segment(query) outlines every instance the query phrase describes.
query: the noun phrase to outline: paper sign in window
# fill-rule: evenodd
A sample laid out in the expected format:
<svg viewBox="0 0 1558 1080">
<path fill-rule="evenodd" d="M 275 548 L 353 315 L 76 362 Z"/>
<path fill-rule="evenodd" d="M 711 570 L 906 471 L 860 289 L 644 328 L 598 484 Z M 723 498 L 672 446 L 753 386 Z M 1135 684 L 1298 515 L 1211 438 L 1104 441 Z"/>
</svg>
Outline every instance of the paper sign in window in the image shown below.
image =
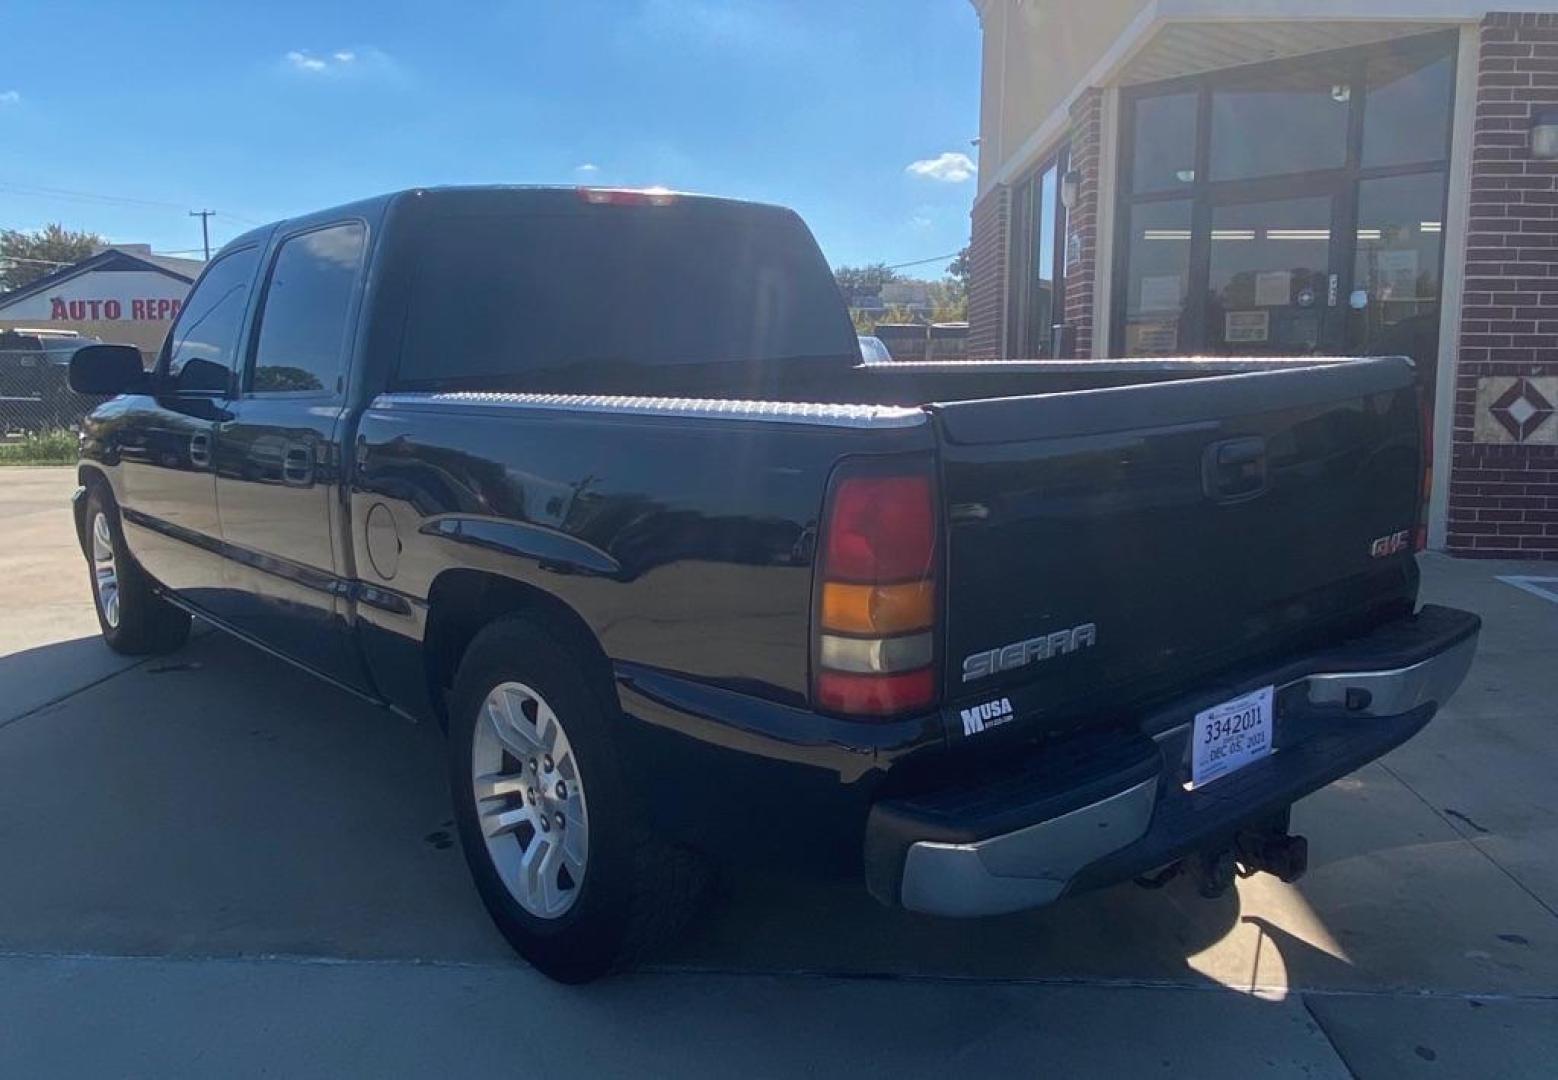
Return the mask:
<svg viewBox="0 0 1558 1080">
<path fill-rule="evenodd" d="M 1255 284 L 1255 305 L 1259 307 L 1286 306 L 1290 304 L 1292 299 L 1292 274 L 1289 270 L 1261 272 L 1257 274 Z"/>
<path fill-rule="evenodd" d="M 1228 343 L 1262 343 L 1268 341 L 1270 336 L 1270 312 L 1263 311 L 1235 311 L 1226 313 L 1224 340 Z"/>
<path fill-rule="evenodd" d="M 1171 320 L 1135 321 L 1127 325 L 1126 353 L 1130 355 L 1163 354 L 1175 352 L 1178 347 L 1178 323 Z"/>
<path fill-rule="evenodd" d="M 1419 267 L 1419 255 L 1417 249 L 1378 251 L 1371 256 L 1377 273 L 1380 295 L 1388 299 L 1409 299 L 1417 297 L 1417 282 Z"/>
<path fill-rule="evenodd" d="M 1176 311 L 1180 309 L 1182 297 L 1181 279 L 1179 275 L 1146 275 L 1141 279 L 1140 310 L 1144 312 Z"/>
</svg>

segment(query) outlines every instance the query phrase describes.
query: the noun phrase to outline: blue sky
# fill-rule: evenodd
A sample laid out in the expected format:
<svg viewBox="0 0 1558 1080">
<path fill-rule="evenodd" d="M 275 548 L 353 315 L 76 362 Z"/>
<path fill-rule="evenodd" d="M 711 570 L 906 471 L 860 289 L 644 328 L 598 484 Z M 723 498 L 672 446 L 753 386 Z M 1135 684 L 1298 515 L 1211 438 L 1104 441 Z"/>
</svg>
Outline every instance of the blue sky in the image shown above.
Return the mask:
<svg viewBox="0 0 1558 1080">
<path fill-rule="evenodd" d="M 186 209 L 214 208 L 213 242 L 225 241 L 250 225 L 383 191 L 420 184 L 502 182 L 655 185 L 784 203 L 804 214 L 832 263 L 901 262 L 954 252 L 966 242 L 974 181 L 964 160 L 978 126 L 979 28 L 968 0 L 509 0 L 505 3 L 422 2 L 89 4 L 52 0 L 7 5 L 7 40 L 48 44 L 8 49 L 0 77 L 0 227 L 32 228 L 51 220 L 171 251 L 198 247 L 200 223 Z"/>
</svg>

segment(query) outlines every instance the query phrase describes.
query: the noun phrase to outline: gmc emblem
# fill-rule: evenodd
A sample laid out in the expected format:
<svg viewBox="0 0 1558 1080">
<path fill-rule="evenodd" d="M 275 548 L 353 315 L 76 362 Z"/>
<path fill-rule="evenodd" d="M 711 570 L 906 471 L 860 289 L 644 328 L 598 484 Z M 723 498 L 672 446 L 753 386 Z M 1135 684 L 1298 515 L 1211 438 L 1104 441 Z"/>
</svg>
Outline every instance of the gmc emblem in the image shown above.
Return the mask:
<svg viewBox="0 0 1558 1080">
<path fill-rule="evenodd" d="M 1379 538 L 1373 541 L 1370 547 L 1370 554 L 1372 558 L 1382 558 L 1397 554 L 1410 548 L 1411 544 L 1411 530 L 1403 530 L 1388 536 Z"/>
</svg>

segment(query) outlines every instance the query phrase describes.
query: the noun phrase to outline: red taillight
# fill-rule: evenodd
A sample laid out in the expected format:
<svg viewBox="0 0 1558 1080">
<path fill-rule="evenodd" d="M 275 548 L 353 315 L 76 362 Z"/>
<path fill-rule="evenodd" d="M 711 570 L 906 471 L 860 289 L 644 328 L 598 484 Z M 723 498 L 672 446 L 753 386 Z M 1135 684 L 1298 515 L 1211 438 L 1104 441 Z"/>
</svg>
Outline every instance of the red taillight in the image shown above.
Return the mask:
<svg viewBox="0 0 1558 1080">
<path fill-rule="evenodd" d="M 885 717 L 927 707 L 936 702 L 935 643 L 937 528 L 933 487 L 928 468 L 911 471 L 886 471 L 875 465 L 837 475 L 829 494 L 819 550 L 819 588 L 814 610 L 814 703 L 829 712 L 862 717 Z"/>
<path fill-rule="evenodd" d="M 828 527 L 824 571 L 829 580 L 881 583 L 928 578 L 934 551 L 934 517 L 929 476 L 852 476 L 836 484 Z"/>
<path fill-rule="evenodd" d="M 887 716 L 930 704 L 935 700 L 936 690 L 933 669 L 926 669 L 901 675 L 877 676 L 849 675 L 824 671 L 819 673 L 817 684 L 818 704 L 827 711 L 860 716 Z"/>
<path fill-rule="evenodd" d="M 581 187 L 576 190 L 583 201 L 595 205 L 604 205 L 667 206 L 675 202 L 677 197 L 675 193 L 662 188 L 636 189 L 622 189 Z"/>
</svg>

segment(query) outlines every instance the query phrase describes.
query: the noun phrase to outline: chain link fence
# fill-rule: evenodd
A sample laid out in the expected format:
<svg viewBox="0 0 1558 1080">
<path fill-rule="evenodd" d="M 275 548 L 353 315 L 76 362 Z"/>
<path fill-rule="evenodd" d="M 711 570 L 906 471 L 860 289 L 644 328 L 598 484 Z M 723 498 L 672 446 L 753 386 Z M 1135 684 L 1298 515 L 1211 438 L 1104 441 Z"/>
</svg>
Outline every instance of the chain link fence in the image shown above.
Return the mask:
<svg viewBox="0 0 1558 1080">
<path fill-rule="evenodd" d="M 74 350 L 95 340 L 74 337 L 46 338 L 24 334 L 0 333 L 0 435 L 13 440 L 19 436 L 76 430 L 84 416 L 104 398 L 79 394 L 69 388 L 68 365 Z"/>
<path fill-rule="evenodd" d="M 74 461 L 77 431 L 84 416 L 104 398 L 79 394 L 70 389 L 68 382 L 68 363 L 75 349 L 96 339 L 60 335 L 50 336 L 0 331 L 0 464 L 52 463 Z"/>
</svg>

